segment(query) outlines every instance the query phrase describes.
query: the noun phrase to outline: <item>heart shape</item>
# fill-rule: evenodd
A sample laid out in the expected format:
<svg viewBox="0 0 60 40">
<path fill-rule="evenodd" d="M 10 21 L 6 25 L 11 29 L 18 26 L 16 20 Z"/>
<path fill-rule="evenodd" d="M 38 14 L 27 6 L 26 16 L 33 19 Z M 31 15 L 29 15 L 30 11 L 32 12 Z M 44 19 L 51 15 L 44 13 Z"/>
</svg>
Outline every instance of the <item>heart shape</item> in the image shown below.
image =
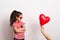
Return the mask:
<svg viewBox="0 0 60 40">
<path fill-rule="evenodd" d="M 49 22 L 50 21 L 50 17 L 48 16 L 43 15 L 45 14 L 40 14 L 39 18 L 40 24 L 41 25 L 43 25 Z"/>
</svg>

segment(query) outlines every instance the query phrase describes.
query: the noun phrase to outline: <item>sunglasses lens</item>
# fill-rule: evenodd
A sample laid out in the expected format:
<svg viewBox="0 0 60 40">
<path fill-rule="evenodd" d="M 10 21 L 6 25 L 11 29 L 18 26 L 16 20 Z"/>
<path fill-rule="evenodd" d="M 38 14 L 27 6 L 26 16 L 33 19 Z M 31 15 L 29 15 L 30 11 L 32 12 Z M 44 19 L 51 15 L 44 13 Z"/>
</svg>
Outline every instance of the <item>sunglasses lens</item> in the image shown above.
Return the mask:
<svg viewBox="0 0 60 40">
<path fill-rule="evenodd" d="M 23 17 L 20 17 L 21 20 Z"/>
</svg>

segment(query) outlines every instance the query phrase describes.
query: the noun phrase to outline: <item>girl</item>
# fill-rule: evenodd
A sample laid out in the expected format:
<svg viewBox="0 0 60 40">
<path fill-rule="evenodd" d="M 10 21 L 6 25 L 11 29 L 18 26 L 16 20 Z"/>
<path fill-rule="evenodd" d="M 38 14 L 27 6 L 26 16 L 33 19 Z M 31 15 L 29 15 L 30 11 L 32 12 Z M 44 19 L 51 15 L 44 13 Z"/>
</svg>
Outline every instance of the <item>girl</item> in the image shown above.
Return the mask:
<svg viewBox="0 0 60 40">
<path fill-rule="evenodd" d="M 25 25 L 24 27 L 25 23 L 20 20 L 24 17 L 23 16 L 22 13 L 18 11 L 15 10 L 11 13 L 10 18 L 10 24 L 13 28 L 14 32 L 14 40 L 24 40 L 25 36 L 24 37 L 25 29 Z"/>
<path fill-rule="evenodd" d="M 44 28 L 45 27 L 41 26 L 41 32 L 43 35 L 47 40 L 51 40 L 50 36 L 47 34 L 46 33 L 44 30 Z"/>
</svg>

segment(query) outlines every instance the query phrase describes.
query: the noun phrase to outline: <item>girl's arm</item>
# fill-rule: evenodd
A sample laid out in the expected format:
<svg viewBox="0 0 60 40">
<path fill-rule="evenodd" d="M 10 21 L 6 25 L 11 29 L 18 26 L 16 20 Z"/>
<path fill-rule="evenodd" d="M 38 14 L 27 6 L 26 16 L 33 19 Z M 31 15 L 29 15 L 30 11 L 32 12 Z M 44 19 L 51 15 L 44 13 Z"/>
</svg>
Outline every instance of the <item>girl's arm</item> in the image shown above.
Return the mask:
<svg viewBox="0 0 60 40">
<path fill-rule="evenodd" d="M 25 27 L 24 24 L 22 28 L 13 27 L 16 32 L 24 32 L 25 31 Z"/>
<path fill-rule="evenodd" d="M 41 27 L 41 32 L 43 35 L 47 40 L 51 40 L 50 36 L 44 31 L 44 27 Z"/>
</svg>

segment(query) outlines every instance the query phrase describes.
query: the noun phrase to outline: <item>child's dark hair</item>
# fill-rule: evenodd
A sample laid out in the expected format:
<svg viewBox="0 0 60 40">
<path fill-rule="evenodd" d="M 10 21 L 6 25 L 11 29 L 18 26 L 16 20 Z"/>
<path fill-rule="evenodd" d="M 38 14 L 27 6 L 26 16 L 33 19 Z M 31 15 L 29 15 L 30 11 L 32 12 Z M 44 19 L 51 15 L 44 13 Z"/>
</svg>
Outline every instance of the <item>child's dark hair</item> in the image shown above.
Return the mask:
<svg viewBox="0 0 60 40">
<path fill-rule="evenodd" d="M 15 10 L 11 13 L 10 18 L 10 24 L 12 27 L 13 25 L 11 24 L 14 24 L 12 23 L 16 21 L 16 17 L 20 17 L 18 16 L 23 14 L 22 13 L 18 11 Z"/>
</svg>

